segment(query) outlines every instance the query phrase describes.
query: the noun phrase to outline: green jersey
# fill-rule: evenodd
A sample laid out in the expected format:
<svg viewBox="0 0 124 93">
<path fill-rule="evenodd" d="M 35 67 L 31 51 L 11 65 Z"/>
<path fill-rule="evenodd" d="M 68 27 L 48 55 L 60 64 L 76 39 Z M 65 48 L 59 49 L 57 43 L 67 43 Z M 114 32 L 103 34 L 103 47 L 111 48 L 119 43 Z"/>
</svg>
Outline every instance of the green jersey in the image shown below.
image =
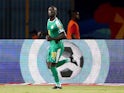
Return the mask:
<svg viewBox="0 0 124 93">
<path fill-rule="evenodd" d="M 61 56 L 63 51 L 64 51 L 64 46 L 62 41 L 61 40 L 58 42 L 54 41 L 56 40 L 51 40 L 50 43 L 50 47 L 48 52 L 47 61 L 50 62 L 57 62 L 58 60 L 57 59 Z M 52 21 L 51 22 L 49 18 L 47 24 L 48 36 L 49 34 L 49 36 L 54 38 L 58 37 L 61 32 L 64 32 L 65 34 L 65 31 L 62 24 L 58 18 L 57 17 Z"/>
<path fill-rule="evenodd" d="M 47 26 L 48 34 L 49 36 L 54 38 L 58 37 L 61 32 L 64 32 L 65 34 L 65 31 L 62 24 L 60 20 L 56 17 L 53 21 L 50 21 L 50 19 L 48 19 Z M 61 39 L 57 44 L 54 40 L 53 40 L 51 41 L 50 42 L 51 47 L 54 46 L 56 46 L 58 44 L 61 45 L 62 43 Z"/>
<path fill-rule="evenodd" d="M 48 35 L 49 33 L 50 37 L 54 37 L 55 38 L 56 36 L 57 38 L 60 33 L 65 31 L 62 24 L 60 20 L 56 17 L 53 21 L 50 21 L 50 19 L 48 19 L 47 25 Z"/>
</svg>

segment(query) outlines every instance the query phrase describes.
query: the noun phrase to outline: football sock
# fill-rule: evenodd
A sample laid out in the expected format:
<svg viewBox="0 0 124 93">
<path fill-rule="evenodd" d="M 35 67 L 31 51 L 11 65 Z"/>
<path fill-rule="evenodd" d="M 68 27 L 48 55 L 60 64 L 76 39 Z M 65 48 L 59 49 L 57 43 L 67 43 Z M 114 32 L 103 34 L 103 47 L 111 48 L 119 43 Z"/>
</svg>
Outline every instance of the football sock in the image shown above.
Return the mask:
<svg viewBox="0 0 124 93">
<path fill-rule="evenodd" d="M 57 65 L 55 66 L 58 67 L 64 64 L 65 63 L 69 62 L 69 59 L 63 59 L 65 60 L 58 61 Z"/>
<path fill-rule="evenodd" d="M 56 83 L 56 85 L 60 85 L 58 74 L 56 67 L 51 67 L 51 71 L 53 75 L 54 79 Z"/>
<path fill-rule="evenodd" d="M 60 82 L 56 82 L 56 86 L 61 87 L 61 86 Z"/>
</svg>

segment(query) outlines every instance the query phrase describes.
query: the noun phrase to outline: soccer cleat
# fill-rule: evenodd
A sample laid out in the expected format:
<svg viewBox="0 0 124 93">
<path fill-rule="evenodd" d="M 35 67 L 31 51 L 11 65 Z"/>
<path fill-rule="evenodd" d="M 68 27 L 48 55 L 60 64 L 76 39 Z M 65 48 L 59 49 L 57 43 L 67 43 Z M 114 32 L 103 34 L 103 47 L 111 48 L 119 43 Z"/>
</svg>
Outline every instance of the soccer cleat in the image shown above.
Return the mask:
<svg viewBox="0 0 124 93">
<path fill-rule="evenodd" d="M 62 87 L 56 86 L 54 86 L 53 89 L 62 89 Z"/>
</svg>

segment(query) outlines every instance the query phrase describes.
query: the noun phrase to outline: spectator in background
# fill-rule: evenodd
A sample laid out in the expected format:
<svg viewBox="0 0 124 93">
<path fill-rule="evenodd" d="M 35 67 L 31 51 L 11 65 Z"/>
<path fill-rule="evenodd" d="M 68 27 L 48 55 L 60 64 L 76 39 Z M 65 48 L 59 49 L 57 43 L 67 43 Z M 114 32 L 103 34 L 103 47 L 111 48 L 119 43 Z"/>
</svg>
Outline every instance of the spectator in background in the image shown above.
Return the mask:
<svg viewBox="0 0 124 93">
<path fill-rule="evenodd" d="M 35 29 L 30 32 L 32 40 L 33 39 L 40 39 L 42 36 L 42 32 L 40 31 L 38 31 Z"/>
<path fill-rule="evenodd" d="M 70 18 L 70 20 L 68 24 L 67 31 L 67 39 L 80 39 L 80 33 L 79 26 L 77 22 L 80 18 L 79 13 L 80 12 L 74 10 L 69 12 L 71 20 Z"/>
</svg>

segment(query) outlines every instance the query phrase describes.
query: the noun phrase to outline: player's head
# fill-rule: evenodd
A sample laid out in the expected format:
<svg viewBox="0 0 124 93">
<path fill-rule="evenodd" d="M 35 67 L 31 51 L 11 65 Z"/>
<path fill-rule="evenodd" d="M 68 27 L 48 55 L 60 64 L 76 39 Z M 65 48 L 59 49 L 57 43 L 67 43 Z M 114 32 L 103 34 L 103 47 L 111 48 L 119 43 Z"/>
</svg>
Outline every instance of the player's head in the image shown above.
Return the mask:
<svg viewBox="0 0 124 93">
<path fill-rule="evenodd" d="M 54 6 L 50 6 L 48 9 L 48 14 L 50 18 L 55 17 L 57 14 L 57 8 Z"/>
</svg>

